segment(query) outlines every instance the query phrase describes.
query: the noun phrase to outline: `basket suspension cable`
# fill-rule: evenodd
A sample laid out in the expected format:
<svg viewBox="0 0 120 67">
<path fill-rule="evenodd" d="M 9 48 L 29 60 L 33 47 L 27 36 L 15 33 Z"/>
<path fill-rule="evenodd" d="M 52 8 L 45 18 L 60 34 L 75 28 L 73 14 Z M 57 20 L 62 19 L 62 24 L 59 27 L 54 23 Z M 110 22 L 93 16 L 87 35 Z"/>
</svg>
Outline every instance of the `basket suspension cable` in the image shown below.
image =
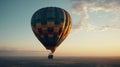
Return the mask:
<svg viewBox="0 0 120 67">
<path fill-rule="evenodd" d="M 41 44 L 40 46 L 41 52 L 43 56 L 46 55 L 48 55 L 50 53 L 49 50 L 45 49 Z"/>
</svg>

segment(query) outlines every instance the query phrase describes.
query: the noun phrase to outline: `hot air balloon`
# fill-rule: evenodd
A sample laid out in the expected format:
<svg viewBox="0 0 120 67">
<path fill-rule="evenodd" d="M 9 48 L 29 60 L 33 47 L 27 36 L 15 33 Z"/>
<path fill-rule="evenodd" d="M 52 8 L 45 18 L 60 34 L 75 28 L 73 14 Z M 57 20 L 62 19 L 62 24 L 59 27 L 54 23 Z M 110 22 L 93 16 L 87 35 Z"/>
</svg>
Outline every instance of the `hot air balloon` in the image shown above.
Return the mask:
<svg viewBox="0 0 120 67">
<path fill-rule="evenodd" d="M 48 56 L 49 58 L 54 56 L 52 55 L 55 51 L 56 49 L 68 35 L 71 29 L 72 23 L 71 17 L 69 13 L 63 9 L 56 7 L 44 7 L 46 8 L 42 8 L 35 12 L 32 17 L 31 20 L 31 26 L 34 33 L 37 38 L 43 45 L 46 49 L 51 51 L 51 55 Z"/>
</svg>

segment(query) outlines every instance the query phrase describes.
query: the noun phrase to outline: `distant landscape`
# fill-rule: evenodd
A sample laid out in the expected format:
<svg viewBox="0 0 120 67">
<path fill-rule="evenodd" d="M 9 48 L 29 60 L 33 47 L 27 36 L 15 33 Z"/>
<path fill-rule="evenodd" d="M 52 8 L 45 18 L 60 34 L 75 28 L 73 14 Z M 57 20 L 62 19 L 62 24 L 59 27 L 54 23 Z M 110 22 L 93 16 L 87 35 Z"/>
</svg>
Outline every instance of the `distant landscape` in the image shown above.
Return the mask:
<svg viewBox="0 0 120 67">
<path fill-rule="evenodd" d="M 29 57 L 25 56 L 27 57 L 0 57 L 0 67 L 120 67 L 120 58 L 118 57 L 107 57 L 109 58 L 105 57 L 95 57 L 97 58 L 93 57 L 56 57 L 52 60 L 47 59 L 47 57 Z"/>
</svg>

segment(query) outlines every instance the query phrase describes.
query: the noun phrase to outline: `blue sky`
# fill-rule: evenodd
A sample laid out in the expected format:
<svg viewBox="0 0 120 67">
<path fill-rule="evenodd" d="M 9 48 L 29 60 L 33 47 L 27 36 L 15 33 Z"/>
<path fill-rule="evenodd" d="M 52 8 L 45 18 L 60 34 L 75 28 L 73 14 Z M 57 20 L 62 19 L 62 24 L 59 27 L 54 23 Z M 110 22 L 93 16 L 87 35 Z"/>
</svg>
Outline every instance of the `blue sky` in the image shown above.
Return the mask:
<svg viewBox="0 0 120 67">
<path fill-rule="evenodd" d="M 1 0 L 0 3 L 0 9 L 1 7 L 0 14 L 0 50 L 1 50 L 5 53 L 4 51 L 8 50 L 9 51 L 16 51 L 20 50 L 25 51 L 23 50 L 31 51 L 44 51 L 46 50 L 42 45 L 37 39 L 34 35 L 31 29 L 31 18 L 34 12 L 39 9 L 41 8 L 50 6 L 63 8 L 64 9 L 69 12 L 72 18 L 73 22 L 73 26 L 72 30 L 70 34 L 66 39 L 58 48 L 55 53 L 56 55 L 60 55 L 62 54 L 67 55 L 84 56 L 91 56 L 91 54 L 94 56 L 120 56 L 120 48 L 119 43 L 120 45 L 119 39 L 120 41 L 120 34 L 119 36 L 120 30 L 120 4 L 119 6 L 120 1 L 118 0 L 95 0 L 97 1 L 91 0 L 18 0 L 9 0 L 11 1 L 5 0 Z M 31 52 L 28 54 L 32 55 L 33 52 L 31 54 Z M 11 54 L 6 54 L 9 55 Z M 38 55 L 40 54 L 35 54 Z"/>
</svg>

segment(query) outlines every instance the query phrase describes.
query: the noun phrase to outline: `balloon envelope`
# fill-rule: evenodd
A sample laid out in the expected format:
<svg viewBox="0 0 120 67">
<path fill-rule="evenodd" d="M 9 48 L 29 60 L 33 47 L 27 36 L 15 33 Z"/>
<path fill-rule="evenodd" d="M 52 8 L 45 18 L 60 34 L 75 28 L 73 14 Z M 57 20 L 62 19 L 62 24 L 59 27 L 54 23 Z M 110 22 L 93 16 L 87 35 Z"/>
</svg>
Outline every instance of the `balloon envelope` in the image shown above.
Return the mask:
<svg viewBox="0 0 120 67">
<path fill-rule="evenodd" d="M 71 18 L 68 12 L 63 9 L 56 7 L 48 7 L 40 9 L 34 13 L 32 17 L 31 22 L 32 29 L 38 40 L 43 44 L 46 49 L 51 50 L 51 51 L 53 54 L 55 50 L 67 36 L 70 31 L 72 23 Z"/>
</svg>

